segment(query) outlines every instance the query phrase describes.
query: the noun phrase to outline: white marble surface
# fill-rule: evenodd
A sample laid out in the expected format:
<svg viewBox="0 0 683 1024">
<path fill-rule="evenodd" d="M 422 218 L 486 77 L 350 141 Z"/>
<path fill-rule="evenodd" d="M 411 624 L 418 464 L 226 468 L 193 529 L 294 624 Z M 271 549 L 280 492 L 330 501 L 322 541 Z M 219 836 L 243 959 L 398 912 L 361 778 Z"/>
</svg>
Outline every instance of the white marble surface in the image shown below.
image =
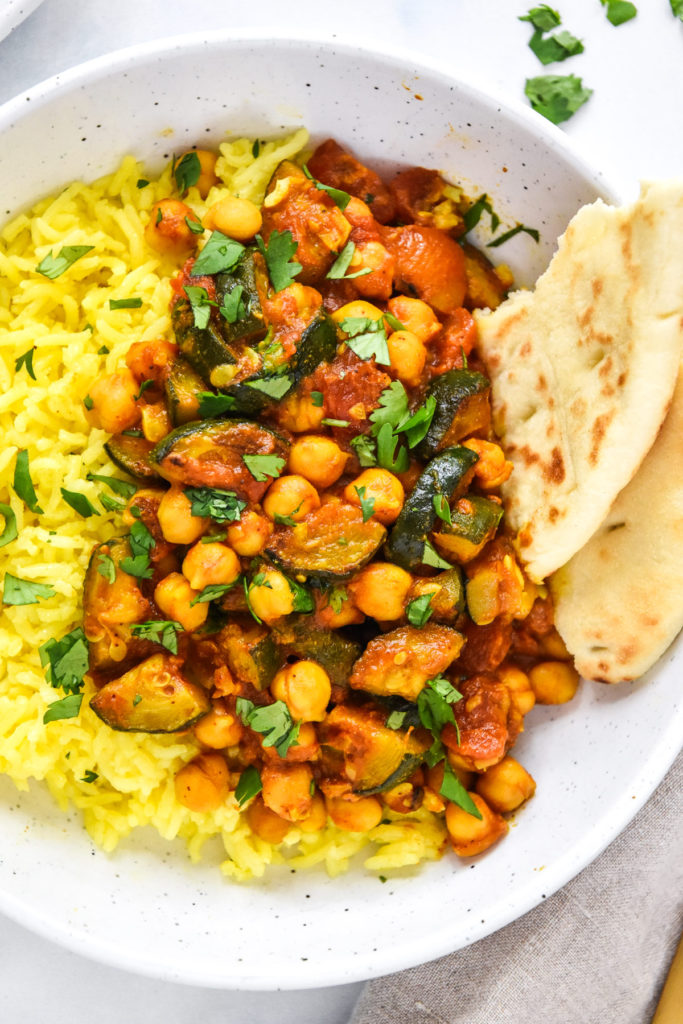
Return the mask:
<svg viewBox="0 0 683 1024">
<path fill-rule="evenodd" d="M 47 77 L 84 60 L 130 44 L 164 36 L 217 27 L 247 33 L 249 27 L 294 33 L 298 27 L 326 39 L 332 36 L 380 48 L 400 48 L 451 67 L 460 76 L 471 74 L 513 97 L 523 98 L 524 78 L 546 73 L 578 73 L 595 94 L 564 128 L 586 155 L 632 192 L 638 179 L 680 175 L 683 164 L 681 109 L 683 105 L 683 24 L 672 16 L 668 0 L 637 0 L 638 18 L 616 29 L 610 25 L 598 0 L 556 0 L 550 5 L 559 9 L 566 28 L 584 40 L 585 52 L 565 63 L 543 69 L 526 45 L 530 26 L 517 20 L 533 3 L 524 0 L 348 0 L 343 4 L 299 0 L 295 6 L 276 0 L 258 0 L 250 5 L 230 0 L 204 0 L 200 5 L 184 0 L 116 0 L 47 0 L 0 44 L 0 103 Z M 200 1020 L 206 1024 L 271 1024 L 343 1024 L 349 1020 L 360 985 L 295 994 L 227 993 L 168 984 L 131 975 L 83 959 L 30 934 L 15 923 L 0 918 L 0 1019 L 9 1023 L 106 1024 L 123 1021 L 174 1024 Z"/>
</svg>

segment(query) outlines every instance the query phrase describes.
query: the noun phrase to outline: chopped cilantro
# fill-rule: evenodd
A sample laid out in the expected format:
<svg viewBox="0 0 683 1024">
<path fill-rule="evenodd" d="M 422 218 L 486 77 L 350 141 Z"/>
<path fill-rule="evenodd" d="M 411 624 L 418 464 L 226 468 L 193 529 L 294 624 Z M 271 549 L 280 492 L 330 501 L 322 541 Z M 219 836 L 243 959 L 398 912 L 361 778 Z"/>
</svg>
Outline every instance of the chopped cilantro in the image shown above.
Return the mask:
<svg viewBox="0 0 683 1024">
<path fill-rule="evenodd" d="M 324 397 L 321 391 L 311 391 L 310 395 L 313 406 L 319 408 L 323 407 L 324 401 Z"/>
<path fill-rule="evenodd" d="M 191 273 L 196 276 L 205 275 L 211 275 L 232 270 L 240 259 L 244 251 L 244 245 L 215 230 L 210 236 L 194 262 Z"/>
<path fill-rule="evenodd" d="M 402 473 L 408 470 L 410 461 L 407 449 L 398 440 L 393 431 L 390 423 L 384 423 L 381 427 L 377 436 L 377 459 L 378 465 L 394 473 Z"/>
<path fill-rule="evenodd" d="M 99 777 L 98 773 L 92 770 L 86 770 L 84 775 L 81 780 L 82 782 L 87 783 L 92 783 L 96 781 Z"/>
<path fill-rule="evenodd" d="M 294 722 L 287 706 L 283 701 L 276 701 L 271 704 L 263 706 L 256 706 L 252 701 L 239 696 L 236 701 L 236 711 L 242 722 L 254 731 L 264 736 L 262 743 L 264 747 L 274 747 L 280 757 L 284 757 L 291 746 L 296 745 L 300 727 L 300 723 Z"/>
<path fill-rule="evenodd" d="M 16 515 L 10 506 L 0 502 L 0 514 L 5 520 L 4 528 L 0 534 L 0 547 L 3 547 L 15 540 L 18 535 L 18 531 L 16 521 Z"/>
<path fill-rule="evenodd" d="M 246 506 L 246 502 L 240 500 L 234 492 L 206 487 L 199 488 L 187 488 L 184 493 L 191 503 L 191 515 L 202 517 L 209 517 L 219 522 L 233 522 L 239 520 Z"/>
<path fill-rule="evenodd" d="M 216 305 L 215 301 L 210 300 L 206 288 L 199 286 L 185 285 L 183 289 L 191 305 L 195 327 L 201 329 L 205 329 L 208 325 L 210 319 L 212 306 Z"/>
<path fill-rule="evenodd" d="M 383 365 L 390 365 L 390 358 L 387 343 L 386 330 L 382 321 L 361 317 L 347 317 L 341 323 L 341 329 L 346 334 L 345 343 L 359 358 L 366 360 L 374 357 L 377 363 Z"/>
<path fill-rule="evenodd" d="M 123 558 L 120 563 L 120 568 L 129 575 L 145 579 L 151 578 L 153 574 L 150 564 L 149 552 L 156 545 L 153 536 L 146 526 L 141 521 L 137 520 L 132 524 L 128 540 L 132 555 Z"/>
<path fill-rule="evenodd" d="M 546 65 L 555 62 L 559 62 L 584 51 L 583 43 L 569 32 L 564 30 L 553 35 L 544 37 L 542 31 L 537 29 L 533 34 L 528 44 L 530 48 L 542 64 Z"/>
<path fill-rule="evenodd" d="M 35 382 L 36 378 L 33 365 L 33 359 L 35 351 L 35 347 L 31 346 L 28 350 L 18 357 L 15 361 L 15 372 L 19 373 L 20 368 L 24 367 L 29 375 Z"/>
<path fill-rule="evenodd" d="M 486 247 L 497 247 L 506 242 L 521 232 L 528 234 L 538 243 L 540 239 L 539 231 L 521 224 L 518 225 L 488 243 Z"/>
<path fill-rule="evenodd" d="M 414 448 L 427 434 L 436 411 L 436 400 L 434 396 L 430 395 L 425 403 L 419 407 L 409 418 L 400 424 L 398 430 L 405 433 L 407 442 L 410 449 Z"/>
<path fill-rule="evenodd" d="M 452 525 L 451 509 L 448 501 L 444 494 L 440 493 L 434 495 L 432 499 L 434 510 L 438 518 L 450 525 Z"/>
<path fill-rule="evenodd" d="M 546 3 L 529 10 L 526 15 L 520 16 L 518 20 L 523 21 L 528 21 L 537 29 L 544 32 L 561 25 L 561 18 L 559 12 L 551 8 Z"/>
<path fill-rule="evenodd" d="M 330 196 L 341 211 L 344 211 L 351 198 L 350 194 L 342 190 L 324 184 L 315 179 L 305 164 L 303 170 L 305 174 L 314 184 L 317 189 L 325 192 Z"/>
<path fill-rule="evenodd" d="M 184 218 L 184 222 L 192 234 L 200 235 L 204 233 L 205 229 L 201 222 L 196 217 L 194 213 L 192 218 L 186 215 Z"/>
<path fill-rule="evenodd" d="M 107 475 L 88 472 L 86 479 L 89 481 L 95 481 L 103 483 L 110 487 L 113 492 L 123 497 L 128 498 L 132 497 L 138 489 L 138 485 L 131 482 Z"/>
<path fill-rule="evenodd" d="M 281 232 L 276 229 L 271 232 L 267 246 L 260 235 L 256 235 L 256 241 L 259 249 L 264 257 L 272 285 L 275 291 L 278 292 L 289 286 L 297 275 L 302 269 L 302 265 L 291 260 L 298 248 L 298 242 L 294 241 L 291 231 L 287 229 Z"/>
<path fill-rule="evenodd" d="M 89 667 L 88 648 L 84 632 L 81 627 L 77 627 L 59 640 L 52 638 L 42 645 L 39 649 L 41 664 L 46 670 L 46 680 L 54 688 L 60 688 L 67 693 L 78 693 L 82 689 L 84 676 Z"/>
<path fill-rule="evenodd" d="M 244 454 L 242 459 L 252 476 L 259 482 L 263 482 L 270 478 L 275 479 L 279 477 L 286 463 L 286 460 L 278 456 L 270 454 Z"/>
<path fill-rule="evenodd" d="M 453 771 L 452 767 L 446 758 L 444 760 L 444 777 L 440 789 L 440 794 L 445 797 L 448 801 L 454 803 L 459 806 L 469 814 L 481 820 L 483 816 L 467 791 Z"/>
<path fill-rule="evenodd" d="M 448 569 L 452 568 L 451 564 L 442 558 L 441 557 L 433 546 L 429 541 L 424 541 L 423 556 L 422 560 L 424 564 L 432 566 L 436 568 Z"/>
<path fill-rule="evenodd" d="M 88 393 L 83 400 L 83 404 L 88 411 L 92 410 L 94 406 L 94 402 L 91 396 Z"/>
<path fill-rule="evenodd" d="M 109 354 L 110 350 L 106 345 L 103 345 L 98 349 L 97 354 L 100 355 L 104 355 Z"/>
<path fill-rule="evenodd" d="M 26 605 L 37 604 L 40 599 L 48 599 L 54 596 L 56 592 L 51 585 L 36 583 L 14 576 L 7 571 L 4 578 L 2 603 L 6 605 Z"/>
<path fill-rule="evenodd" d="M 226 294 L 223 301 L 223 305 L 219 307 L 219 312 L 228 323 L 233 324 L 245 318 L 247 314 L 247 304 L 242 298 L 244 290 L 242 284 L 236 284 L 231 291 Z"/>
<path fill-rule="evenodd" d="M 359 489 L 356 485 L 355 490 L 360 500 L 360 505 L 364 524 L 372 517 L 374 511 L 375 499 L 371 497 L 366 499 L 366 487 L 362 485 Z"/>
<path fill-rule="evenodd" d="M 191 187 L 197 184 L 201 174 L 201 166 L 197 151 L 191 151 L 184 154 L 178 161 L 174 163 L 173 172 L 177 187 L 180 193 L 184 193 Z"/>
<path fill-rule="evenodd" d="M 143 178 L 137 179 L 136 186 L 139 190 L 146 187 L 150 184 L 149 180 Z"/>
<path fill-rule="evenodd" d="M 94 515 L 100 514 L 87 497 L 80 492 L 70 491 L 63 487 L 60 490 L 63 498 L 71 508 L 84 518 L 88 518 Z"/>
<path fill-rule="evenodd" d="M 122 512 L 125 508 L 125 502 L 119 500 L 105 493 L 100 493 L 99 499 L 105 511 L 114 512 Z"/>
<path fill-rule="evenodd" d="M 405 711 L 393 710 L 388 716 L 386 720 L 386 726 L 393 730 L 401 729 L 407 716 L 407 712 Z"/>
<path fill-rule="evenodd" d="M 601 2 L 606 8 L 606 15 L 611 24 L 616 27 L 636 17 L 637 15 L 637 9 L 634 4 L 625 0 L 601 0 Z M 671 0 L 673 10 L 674 0 Z"/>
<path fill-rule="evenodd" d="M 101 553 L 96 564 L 96 571 L 110 584 L 114 583 L 116 576 L 116 566 L 111 556 L 105 553 Z"/>
<path fill-rule="evenodd" d="M 682 21 L 683 21 L 683 0 L 670 0 L 670 5 L 672 13 Z"/>
<path fill-rule="evenodd" d="M 19 451 L 16 456 L 13 483 L 13 488 L 18 496 L 27 506 L 29 510 L 37 514 L 43 514 L 43 510 L 39 505 L 30 472 L 28 451 L 24 449 Z"/>
<path fill-rule="evenodd" d="M 78 260 L 94 248 L 93 246 L 63 246 L 56 256 L 51 253 L 44 257 L 36 267 L 36 271 L 51 280 L 54 280 L 62 274 Z"/>
<path fill-rule="evenodd" d="M 146 379 L 141 382 L 140 387 L 138 393 L 135 397 L 135 401 L 139 401 L 143 394 L 148 390 L 154 386 L 155 382 L 153 379 Z"/>
<path fill-rule="evenodd" d="M 527 79 L 525 85 L 525 93 L 534 109 L 556 125 L 567 120 L 592 96 L 593 90 L 583 87 L 582 78 L 572 75 L 565 76 L 547 75 Z"/>
<path fill-rule="evenodd" d="M 253 143 L 251 152 L 253 157 L 256 158 L 259 156 L 260 150 L 260 142 L 257 138 Z"/>
<path fill-rule="evenodd" d="M 369 418 L 375 426 L 373 433 L 378 433 L 383 424 L 389 423 L 395 430 L 399 430 L 399 424 L 410 415 L 408 408 L 408 397 L 404 385 L 399 381 L 394 381 L 382 391 L 378 399 L 379 403 L 378 407 L 372 411 Z"/>
<path fill-rule="evenodd" d="M 199 404 L 198 414 L 200 418 L 212 418 L 233 410 L 236 403 L 234 396 L 229 395 L 217 394 L 210 392 L 201 392 L 198 394 Z"/>
<path fill-rule="evenodd" d="M 43 723 L 47 724 L 53 721 L 75 718 L 79 713 L 83 698 L 83 693 L 70 694 L 59 700 L 49 704 L 43 716 Z"/>
<path fill-rule="evenodd" d="M 234 793 L 236 799 L 239 806 L 243 806 L 248 801 L 258 794 L 263 788 L 260 774 L 256 766 L 250 764 L 241 774 Z"/>
<path fill-rule="evenodd" d="M 493 209 L 487 195 L 483 193 L 464 214 L 463 221 L 466 233 L 473 229 L 479 222 L 484 211 L 489 214 L 491 231 L 495 233 L 500 223 L 500 219 Z"/>
<path fill-rule="evenodd" d="M 426 593 L 416 598 L 409 602 L 406 608 L 406 615 L 409 623 L 417 628 L 423 627 L 429 619 L 433 613 L 431 603 L 434 593 Z"/>
<path fill-rule="evenodd" d="M 351 425 L 348 420 L 329 418 L 323 418 L 321 421 L 321 425 L 333 427 L 345 428 Z"/>
<path fill-rule="evenodd" d="M 354 242 L 348 241 L 337 257 L 332 266 L 326 275 L 326 279 L 337 280 L 343 279 L 349 280 L 364 276 L 372 272 L 371 268 L 367 267 L 350 274 L 346 273 L 353 257 L 356 248 Z"/>
<path fill-rule="evenodd" d="M 280 400 L 292 387 L 292 378 L 285 375 L 279 375 L 271 378 L 249 381 L 245 381 L 246 385 L 276 400 Z"/>
<path fill-rule="evenodd" d="M 341 613 L 343 604 L 350 599 L 347 592 L 344 587 L 334 587 L 328 592 L 327 601 L 329 606 L 335 615 L 339 615 Z"/>
<path fill-rule="evenodd" d="M 190 607 L 200 603 L 205 603 L 216 600 L 232 589 L 239 580 L 239 575 L 233 582 L 226 584 L 211 584 L 204 587 L 200 593 L 190 602 Z"/>
<path fill-rule="evenodd" d="M 141 623 L 133 624 L 130 628 L 133 635 L 143 639 L 158 643 L 174 655 L 178 653 L 178 647 L 177 632 L 183 630 L 182 624 L 172 620 L 151 620 Z"/>
<path fill-rule="evenodd" d="M 312 595 L 309 589 L 301 585 L 287 576 L 287 581 L 294 597 L 293 612 L 303 613 L 307 614 L 313 612 L 315 607 L 315 603 Z"/>
<path fill-rule="evenodd" d="M 142 306 L 142 299 L 139 297 L 129 297 L 131 298 L 113 299 L 109 300 L 109 306 L 110 310 L 141 308 Z"/>
<path fill-rule="evenodd" d="M 375 466 L 377 463 L 375 442 L 367 435 L 360 434 L 351 439 L 350 444 L 355 453 L 361 467 L 366 468 Z"/>
</svg>

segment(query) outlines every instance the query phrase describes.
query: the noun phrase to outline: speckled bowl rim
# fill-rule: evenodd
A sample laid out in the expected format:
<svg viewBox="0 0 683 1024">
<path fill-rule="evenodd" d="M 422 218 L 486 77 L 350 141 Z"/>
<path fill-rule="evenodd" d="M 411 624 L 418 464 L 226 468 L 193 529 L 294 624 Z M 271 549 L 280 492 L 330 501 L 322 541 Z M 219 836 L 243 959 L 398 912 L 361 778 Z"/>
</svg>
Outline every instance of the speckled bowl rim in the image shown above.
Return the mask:
<svg viewBox="0 0 683 1024">
<path fill-rule="evenodd" d="M 658 741 L 635 777 L 635 784 L 621 795 L 569 850 L 501 906 L 489 909 L 485 923 L 475 925 L 465 941 L 454 944 L 448 925 L 436 928 L 430 935 L 419 935 L 419 948 L 380 949 L 360 963 L 345 964 L 312 976 L 294 971 L 285 963 L 280 974 L 258 981 L 234 971 L 227 977 L 194 965 L 179 971 L 159 963 L 151 954 L 148 960 L 130 956 L 124 944 L 71 929 L 9 891 L 0 891 L 0 911 L 41 935 L 88 958 L 99 960 L 112 966 L 166 980 L 210 987 L 257 990 L 298 989 L 347 983 L 392 973 L 439 957 L 482 938 L 518 919 L 568 882 L 597 857 L 631 821 L 669 769 L 683 743 L 683 706 L 666 721 Z M 326 39 L 300 32 L 290 35 L 254 29 L 241 31 L 238 35 L 227 31 L 202 32 L 153 40 L 108 53 L 49 78 L 0 106 L 0 136 L 5 126 L 21 116 L 28 103 L 34 107 L 54 101 L 55 94 L 65 93 L 177 49 L 198 51 L 212 44 L 312 45 L 375 58 L 413 68 L 418 74 L 442 78 L 479 101 L 497 108 L 506 118 L 524 125 L 580 172 L 608 200 L 617 201 L 628 192 L 628 185 L 595 169 L 560 129 L 543 119 L 520 102 L 497 95 L 497 90 L 469 76 L 465 82 L 438 61 L 395 48 L 359 47 L 356 42 L 342 38 Z"/>
<path fill-rule="evenodd" d="M 9 0 L 9 3 L 4 3 L 0 0 L 0 41 L 4 40 L 10 33 L 28 17 L 40 6 L 43 0 Z"/>
</svg>

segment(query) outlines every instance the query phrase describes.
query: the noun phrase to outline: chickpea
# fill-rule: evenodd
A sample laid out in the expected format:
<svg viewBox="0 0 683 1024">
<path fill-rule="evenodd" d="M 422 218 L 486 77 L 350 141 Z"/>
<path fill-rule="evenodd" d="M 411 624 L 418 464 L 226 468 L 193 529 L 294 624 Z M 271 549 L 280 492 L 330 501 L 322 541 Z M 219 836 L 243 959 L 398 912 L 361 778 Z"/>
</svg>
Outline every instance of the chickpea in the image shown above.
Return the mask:
<svg viewBox="0 0 683 1024">
<path fill-rule="evenodd" d="M 268 489 L 262 503 L 264 511 L 273 521 L 276 516 L 290 517 L 296 522 L 302 520 L 307 514 L 320 506 L 320 499 L 316 489 L 305 477 L 294 474 L 289 474 L 275 479 Z"/>
<path fill-rule="evenodd" d="M 298 828 L 303 832 L 308 833 L 318 832 L 325 828 L 327 821 L 327 811 L 323 797 L 317 790 L 312 797 L 311 808 L 309 814 L 304 818 L 300 819 L 297 823 Z"/>
<path fill-rule="evenodd" d="M 249 587 L 249 601 L 254 614 L 265 622 L 270 623 L 285 615 L 292 614 L 294 602 L 294 594 L 285 576 L 277 570 L 271 568 L 267 568 L 257 574 L 258 583 L 253 582 Z"/>
<path fill-rule="evenodd" d="M 376 827 L 381 821 L 383 812 L 380 800 L 373 796 L 369 796 L 355 800 L 348 800 L 341 797 L 326 797 L 326 808 L 329 816 L 337 827 L 346 831 L 359 832 L 366 832 Z"/>
<path fill-rule="evenodd" d="M 310 762 L 318 760 L 320 755 L 320 746 L 315 728 L 312 722 L 302 721 L 300 727 L 296 742 L 289 747 L 283 759 L 287 762 Z M 280 757 L 273 748 L 263 748 L 265 750 L 274 752 L 274 759 L 279 761 Z"/>
<path fill-rule="evenodd" d="M 273 531 L 273 526 L 270 520 L 251 509 L 243 513 L 239 521 L 228 526 L 227 533 L 228 542 L 237 555 L 249 558 L 258 555 L 265 547 Z"/>
<path fill-rule="evenodd" d="M 296 440 L 290 450 L 288 466 L 290 472 L 303 477 L 320 490 L 331 487 L 343 473 L 347 462 L 350 456 L 340 448 L 338 444 L 330 438 L 313 435 L 307 435 Z"/>
<path fill-rule="evenodd" d="M 136 397 L 139 391 L 139 386 L 134 376 L 127 367 L 110 374 L 97 378 L 91 385 L 89 395 L 92 402 L 92 408 L 86 411 L 86 418 L 91 425 L 102 429 L 111 434 L 119 433 L 136 425 L 140 419 L 140 409 Z"/>
<path fill-rule="evenodd" d="M 498 487 L 509 478 L 513 468 L 512 463 L 506 460 L 503 450 L 498 444 L 477 438 L 471 438 L 461 443 L 477 454 L 479 458 L 474 467 L 474 474 L 481 487 L 485 489 L 492 489 Z"/>
<path fill-rule="evenodd" d="M 423 345 L 427 345 L 441 330 L 441 324 L 430 306 L 422 300 L 402 295 L 398 295 L 388 301 L 387 306 L 388 311 L 401 322 L 404 328 L 414 334 L 421 341 Z"/>
<path fill-rule="evenodd" d="M 242 737 L 244 729 L 242 723 L 236 715 L 229 711 L 223 700 L 219 699 L 213 702 L 212 709 L 194 725 L 194 732 L 197 740 L 205 746 L 215 749 L 221 749 L 237 745 Z"/>
<path fill-rule="evenodd" d="M 498 677 L 509 690 L 512 702 L 519 713 L 525 715 L 532 709 L 536 702 L 536 697 L 528 675 L 515 665 L 503 663 L 497 670 Z"/>
<path fill-rule="evenodd" d="M 217 160 L 217 155 L 211 151 L 200 149 L 193 149 L 181 155 L 176 161 L 174 167 L 174 172 L 184 157 L 194 153 L 198 157 L 200 168 L 200 174 L 195 186 L 198 190 L 202 198 L 206 198 L 211 188 L 217 184 L 219 180 L 215 172 Z"/>
<path fill-rule="evenodd" d="M 540 643 L 542 651 L 549 659 L 560 660 L 565 660 L 571 657 L 562 638 L 554 626 L 551 630 L 540 639 Z"/>
<path fill-rule="evenodd" d="M 529 673 L 530 682 L 536 697 L 536 701 L 540 704 L 562 704 L 571 700 L 577 692 L 579 680 L 579 675 L 575 668 L 567 662 L 555 661 L 546 661 L 533 666 Z"/>
<path fill-rule="evenodd" d="M 219 753 L 206 753 L 200 755 L 180 769 L 175 777 L 174 786 L 177 800 L 191 811 L 204 812 L 215 810 L 226 800 L 229 793 L 229 771 L 224 759 Z"/>
<path fill-rule="evenodd" d="M 263 841 L 276 845 L 282 842 L 289 831 L 291 826 L 290 822 L 282 818 L 265 805 L 260 793 L 250 804 L 246 812 L 246 818 L 250 828 Z"/>
<path fill-rule="evenodd" d="M 336 629 L 347 625 L 358 624 L 364 621 L 365 616 L 356 606 L 345 587 L 336 587 L 319 598 L 317 609 L 317 618 L 320 624 L 327 629 Z"/>
<path fill-rule="evenodd" d="M 507 755 L 503 760 L 487 769 L 485 773 L 477 777 L 476 790 L 494 810 L 500 813 L 512 812 L 533 795 L 536 788 L 536 784 L 533 778 L 519 762 Z"/>
<path fill-rule="evenodd" d="M 271 692 L 276 699 L 284 701 L 294 719 L 309 722 L 323 721 L 331 696 L 331 682 L 327 673 L 317 662 L 310 660 L 302 660 L 293 664 L 287 665 L 276 674 L 270 685 Z"/>
<path fill-rule="evenodd" d="M 389 621 L 401 618 L 407 597 L 413 582 L 411 575 L 398 566 L 391 563 L 378 561 L 371 563 L 359 572 L 347 586 L 357 607 L 364 613 L 380 621 Z"/>
<path fill-rule="evenodd" d="M 409 814 L 417 810 L 423 804 L 424 791 L 422 786 L 416 785 L 409 781 L 405 781 L 382 793 L 381 798 L 384 804 L 397 813 L 404 814 Z"/>
<path fill-rule="evenodd" d="M 172 363 L 178 354 L 178 346 L 163 339 L 156 339 L 152 341 L 136 342 L 129 347 L 125 360 L 127 365 L 140 384 L 145 380 L 154 380 L 158 386 L 163 386 L 166 367 Z"/>
<path fill-rule="evenodd" d="M 375 518 L 385 525 L 393 523 L 398 517 L 402 509 L 405 498 L 405 492 L 401 481 L 393 474 L 387 470 L 379 468 L 373 468 L 365 470 L 347 485 L 344 491 L 344 498 L 350 503 L 361 507 L 361 493 L 366 501 L 372 499 L 374 503 L 372 513 Z"/>
<path fill-rule="evenodd" d="M 171 543 L 182 544 L 193 544 L 208 528 L 210 520 L 204 517 L 193 516 L 191 510 L 191 503 L 181 487 L 172 486 L 169 490 L 165 492 L 159 504 L 157 515 L 164 538 Z"/>
<path fill-rule="evenodd" d="M 227 196 L 211 206 L 204 218 L 204 226 L 211 230 L 217 230 L 230 237 L 243 242 L 249 240 L 260 231 L 262 224 L 262 217 L 260 209 L 252 201 L 234 196 Z"/>
<path fill-rule="evenodd" d="M 172 425 L 165 402 L 143 402 L 140 408 L 142 431 L 146 440 L 156 443 L 166 436 L 172 430 Z"/>
<path fill-rule="evenodd" d="M 301 433 L 318 429 L 325 415 L 324 406 L 315 405 L 310 395 L 300 395 L 297 391 L 280 402 L 278 410 L 278 420 L 281 427 L 294 433 Z"/>
<path fill-rule="evenodd" d="M 200 591 L 209 585 L 229 584 L 234 582 L 240 574 L 241 567 L 238 557 L 231 548 L 221 543 L 215 542 L 203 543 L 199 542 L 188 551 L 182 565 L 182 571 L 193 589 Z"/>
<path fill-rule="evenodd" d="M 446 807 L 446 827 L 456 854 L 462 857 L 474 856 L 487 849 L 508 832 L 508 824 L 499 814 L 491 809 L 483 798 L 478 793 L 469 793 L 482 817 L 478 819 L 450 801 Z"/>
<path fill-rule="evenodd" d="M 275 764 L 265 765 L 261 772 L 261 779 L 263 787 L 262 796 L 265 806 L 286 820 L 295 822 L 310 815 L 312 805 L 312 795 L 313 773 L 309 764 Z"/>
<path fill-rule="evenodd" d="M 407 330 L 399 330 L 390 334 L 387 341 L 391 367 L 396 376 L 404 383 L 411 387 L 415 387 L 419 384 L 426 360 L 427 351 L 424 345 L 416 335 Z"/>
<path fill-rule="evenodd" d="M 209 602 L 202 602 L 192 605 L 191 603 L 199 592 L 193 589 L 182 573 L 171 573 L 160 581 L 157 585 L 154 592 L 154 599 L 161 612 L 170 620 L 179 622 L 185 631 L 192 632 L 201 627 L 207 619 Z"/>
<path fill-rule="evenodd" d="M 381 319 L 384 315 L 383 311 L 371 303 L 365 300 L 355 300 L 342 306 L 332 313 L 332 318 L 336 321 L 340 323 L 347 318 L 365 318 L 375 321 Z"/>
<path fill-rule="evenodd" d="M 200 223 L 194 211 L 182 201 L 168 198 L 154 204 L 150 212 L 150 219 L 144 230 L 145 239 L 150 247 L 161 254 L 171 257 L 181 257 L 188 254 L 196 248 L 198 236 L 191 231 L 185 218 L 198 224 Z"/>
</svg>

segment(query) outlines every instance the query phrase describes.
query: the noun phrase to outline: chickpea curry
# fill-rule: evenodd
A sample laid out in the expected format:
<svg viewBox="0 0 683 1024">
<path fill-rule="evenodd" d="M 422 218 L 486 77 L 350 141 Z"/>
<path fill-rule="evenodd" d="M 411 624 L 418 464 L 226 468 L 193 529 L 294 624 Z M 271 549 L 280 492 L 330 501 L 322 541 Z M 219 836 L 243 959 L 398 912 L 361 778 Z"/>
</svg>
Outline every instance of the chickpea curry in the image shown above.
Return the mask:
<svg viewBox="0 0 683 1024">
<path fill-rule="evenodd" d="M 456 854 L 478 855 L 507 832 L 507 815 L 533 794 L 536 782 L 509 753 L 534 702 L 556 703 L 571 699 L 579 681 L 556 630 L 548 593 L 525 578 L 505 531 L 500 488 L 512 469 L 492 431 L 487 373 L 478 355 L 473 308 L 499 305 L 513 281 L 505 266 L 496 268 L 465 239 L 470 202 L 435 171 L 408 167 L 386 182 L 330 139 L 302 165 L 285 160 L 271 178 L 262 207 L 232 195 L 210 206 L 202 222 L 182 198 L 189 184 L 205 196 L 214 182 L 215 153 L 192 149 L 175 163 L 178 194 L 154 204 L 145 241 L 172 264 L 171 337 L 131 344 L 124 367 L 93 382 L 86 403 L 90 423 L 112 434 L 106 446 L 111 459 L 136 481 L 121 517 L 128 532 L 96 546 L 85 578 L 83 625 L 96 692 L 90 707 L 112 729 L 167 733 L 192 730 L 201 752 L 175 776 L 176 799 L 193 811 L 209 811 L 236 799 L 256 836 L 279 844 L 292 826 L 311 833 L 327 826 L 366 833 L 388 813 L 409 814 L 420 808 L 441 815 Z"/>
</svg>

